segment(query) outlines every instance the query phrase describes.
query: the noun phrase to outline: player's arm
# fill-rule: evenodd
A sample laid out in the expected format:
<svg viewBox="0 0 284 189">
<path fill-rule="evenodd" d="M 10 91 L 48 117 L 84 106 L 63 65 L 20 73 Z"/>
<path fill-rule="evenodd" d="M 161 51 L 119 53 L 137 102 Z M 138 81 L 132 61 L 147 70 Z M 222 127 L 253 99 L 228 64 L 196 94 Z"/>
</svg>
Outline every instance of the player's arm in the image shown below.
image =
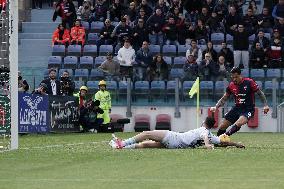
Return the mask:
<svg viewBox="0 0 284 189">
<path fill-rule="evenodd" d="M 264 106 L 263 110 L 265 114 L 269 111 L 269 106 L 268 106 L 266 97 L 262 90 L 259 89 L 256 93 L 257 93 L 261 100 L 264 105 Z"/>
<path fill-rule="evenodd" d="M 203 138 L 205 144 L 205 148 L 208 149 L 214 149 L 214 145 L 210 143 L 208 136 L 209 135 L 205 135 Z"/>
<path fill-rule="evenodd" d="M 244 145 L 240 143 L 230 142 L 219 142 L 221 143 L 217 146 L 222 147 L 233 146 L 239 148 L 245 148 L 245 146 Z"/>
<path fill-rule="evenodd" d="M 225 103 L 229 98 L 230 95 L 226 92 L 222 97 L 217 103 L 214 108 L 213 106 L 212 108 L 211 106 L 210 111 L 215 112 L 216 110 L 217 109 L 225 104 Z"/>
</svg>

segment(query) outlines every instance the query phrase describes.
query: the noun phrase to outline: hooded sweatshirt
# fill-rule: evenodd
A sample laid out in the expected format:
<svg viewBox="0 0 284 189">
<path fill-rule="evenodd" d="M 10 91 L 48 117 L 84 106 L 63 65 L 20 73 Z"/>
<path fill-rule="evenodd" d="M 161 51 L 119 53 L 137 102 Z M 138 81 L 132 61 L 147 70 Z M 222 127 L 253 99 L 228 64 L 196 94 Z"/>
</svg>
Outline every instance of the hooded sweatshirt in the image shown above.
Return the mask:
<svg viewBox="0 0 284 189">
<path fill-rule="evenodd" d="M 130 46 L 129 48 L 125 48 L 124 45 L 118 52 L 117 58 L 121 66 L 132 66 L 132 62 L 134 62 L 135 58 L 135 50 Z"/>
</svg>

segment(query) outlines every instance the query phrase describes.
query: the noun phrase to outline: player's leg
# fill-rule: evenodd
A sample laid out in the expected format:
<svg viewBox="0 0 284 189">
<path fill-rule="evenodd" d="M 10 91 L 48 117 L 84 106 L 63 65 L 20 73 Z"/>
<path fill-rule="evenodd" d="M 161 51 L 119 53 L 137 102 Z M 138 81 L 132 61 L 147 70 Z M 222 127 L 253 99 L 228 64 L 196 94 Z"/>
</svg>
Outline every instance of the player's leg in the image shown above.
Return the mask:
<svg viewBox="0 0 284 189">
<path fill-rule="evenodd" d="M 225 117 L 221 124 L 217 133 L 217 136 L 219 136 L 225 133 L 226 133 L 226 129 L 231 125 L 236 122 L 239 118 L 240 114 L 237 108 L 235 107 L 233 107 L 230 111 L 226 113 Z"/>
<path fill-rule="evenodd" d="M 229 136 L 235 133 L 240 130 L 241 126 L 247 123 L 248 122 L 248 118 L 242 115 L 243 116 L 240 116 L 238 120 L 233 124 L 230 130 L 225 133 Z"/>
<path fill-rule="evenodd" d="M 145 140 L 152 140 L 157 142 L 161 142 L 164 138 L 166 136 L 167 130 L 156 130 L 152 131 L 145 131 L 135 136 L 128 139 L 122 141 L 122 145 L 125 146 L 137 143 L 143 142 Z"/>
<path fill-rule="evenodd" d="M 224 118 L 220 126 L 218 131 L 217 132 L 217 136 L 219 136 L 225 133 L 227 128 L 232 124 L 232 123 L 225 118 Z"/>
<path fill-rule="evenodd" d="M 164 145 L 160 142 L 153 141 L 151 140 L 147 140 L 149 141 L 145 141 L 138 143 L 126 146 L 123 148 L 126 149 L 141 148 L 164 148 Z"/>
</svg>

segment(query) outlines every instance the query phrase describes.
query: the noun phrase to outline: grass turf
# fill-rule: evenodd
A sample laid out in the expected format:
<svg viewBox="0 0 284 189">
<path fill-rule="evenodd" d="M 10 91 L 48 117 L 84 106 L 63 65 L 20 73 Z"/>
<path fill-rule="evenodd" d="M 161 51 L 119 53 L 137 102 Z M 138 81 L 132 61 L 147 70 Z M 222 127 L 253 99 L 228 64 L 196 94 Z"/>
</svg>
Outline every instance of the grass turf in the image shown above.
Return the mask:
<svg viewBox="0 0 284 189">
<path fill-rule="evenodd" d="M 20 149 L 16 151 L 4 152 L 0 154 L 0 189 L 15 189 L 19 188 L 24 189 L 33 189 L 37 188 L 50 189 L 95 189 L 144 188 L 150 189 L 163 188 L 189 188 L 198 189 L 217 188 L 250 189 L 284 188 L 284 134 L 258 133 L 238 133 L 231 138 L 235 141 L 242 141 L 247 146 L 246 150 L 233 148 L 225 149 L 218 148 L 211 151 L 203 149 L 179 149 L 175 150 L 159 149 L 125 150 L 114 150 L 109 147 L 107 142 L 111 136 L 110 134 L 62 134 L 40 135 L 28 135 L 20 137 Z M 118 136 L 125 138 L 133 135 L 135 133 L 119 133 Z"/>
</svg>

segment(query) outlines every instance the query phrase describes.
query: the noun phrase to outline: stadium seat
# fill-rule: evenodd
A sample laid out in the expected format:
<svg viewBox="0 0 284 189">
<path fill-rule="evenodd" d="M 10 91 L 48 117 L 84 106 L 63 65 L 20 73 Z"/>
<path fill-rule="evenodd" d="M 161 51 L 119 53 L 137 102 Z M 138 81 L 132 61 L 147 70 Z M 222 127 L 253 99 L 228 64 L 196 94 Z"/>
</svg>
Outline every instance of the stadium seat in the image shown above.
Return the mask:
<svg viewBox="0 0 284 189">
<path fill-rule="evenodd" d="M 114 132 L 123 132 L 124 130 L 124 124 L 117 123 L 117 122 L 119 119 L 123 119 L 124 117 L 122 115 L 118 114 L 110 114 L 111 122 L 112 127 L 113 125 Z"/>
<path fill-rule="evenodd" d="M 210 109 L 209 107 L 207 111 L 208 113 L 208 117 L 213 117 L 214 114 L 214 117 L 215 123 L 213 128 L 218 128 L 218 124 L 219 118 L 218 120 L 219 116 L 219 109 L 215 109 L 217 110 L 214 112 L 210 111 Z"/>
<path fill-rule="evenodd" d="M 106 56 L 99 56 L 95 58 L 95 68 L 99 67 L 106 59 Z"/>
<path fill-rule="evenodd" d="M 62 66 L 62 61 L 60 56 L 50 56 L 48 59 L 48 68 L 55 68 L 60 69 Z"/>
<path fill-rule="evenodd" d="M 83 80 L 88 80 L 88 75 L 89 77 L 88 70 L 89 69 L 76 69 L 74 75 L 74 79 L 79 79 L 79 81 L 81 77 Z"/>
<path fill-rule="evenodd" d="M 281 102 L 283 102 L 284 98 L 284 82 L 283 80 L 280 84 L 280 93 L 279 97 Z"/>
<path fill-rule="evenodd" d="M 242 69 L 241 72 L 242 76 L 245 77 L 249 77 L 249 69 Z"/>
<path fill-rule="evenodd" d="M 185 58 L 187 57 L 183 57 L 179 56 L 181 57 L 174 57 L 173 68 L 183 68 L 184 65 L 187 59 Z"/>
<path fill-rule="evenodd" d="M 249 43 L 252 44 L 255 39 L 255 34 L 254 34 L 250 36 L 249 37 Z M 251 49 L 250 47 L 249 49 Z"/>
<path fill-rule="evenodd" d="M 207 46 L 205 45 L 198 45 L 198 47 L 201 49 L 202 53 L 205 49 L 206 51 Z"/>
<path fill-rule="evenodd" d="M 278 92 L 279 88 L 279 83 L 277 80 L 274 86 L 272 81 L 265 81 L 264 84 L 264 90 L 265 94 L 271 94 L 272 95 L 273 88 L 274 90 L 275 88 Z"/>
<path fill-rule="evenodd" d="M 215 84 L 215 93 L 214 91 L 215 97 L 214 95 L 215 100 L 220 98 L 221 97 L 222 97 L 225 92 L 228 85 L 229 84 L 228 81 L 216 81 Z"/>
<path fill-rule="evenodd" d="M 257 128 L 259 124 L 259 114 L 258 116 L 259 112 L 258 114 L 258 108 L 255 108 L 254 116 L 250 118 L 247 125 L 249 126 L 247 127 L 253 128 Z"/>
<path fill-rule="evenodd" d="M 221 50 L 222 48 L 222 45 L 215 45 L 214 43 L 213 48 L 218 54 Z"/>
<path fill-rule="evenodd" d="M 266 75 L 266 79 L 271 80 L 274 78 L 276 78 L 278 80 L 282 79 L 281 78 L 281 70 L 279 69 L 267 69 Z"/>
<path fill-rule="evenodd" d="M 94 44 L 92 45 L 97 44 L 97 42 L 100 38 L 98 33 L 89 33 L 88 36 L 88 44 Z"/>
<path fill-rule="evenodd" d="M 92 69 L 93 67 L 93 57 L 89 56 L 82 56 L 81 58 L 80 56 L 80 61 L 79 68 L 84 69 Z"/>
<path fill-rule="evenodd" d="M 117 100 L 117 92 L 118 86 L 116 81 L 106 81 L 107 83 L 107 90 L 110 92 L 112 100 L 118 101 Z"/>
<path fill-rule="evenodd" d="M 265 78 L 265 73 L 263 69 L 251 69 L 250 76 L 251 78 L 255 80 L 259 80 L 263 81 Z"/>
<path fill-rule="evenodd" d="M 54 45 L 52 48 L 52 56 L 65 56 L 65 46 L 63 45 Z"/>
<path fill-rule="evenodd" d="M 200 84 L 200 96 L 207 97 L 208 99 L 212 99 L 213 95 L 213 91 L 214 87 L 213 81 L 201 81 Z"/>
<path fill-rule="evenodd" d="M 127 88 L 128 82 L 126 81 L 119 81 L 118 84 L 118 97 L 119 101 L 121 101 L 126 100 L 127 96 Z M 133 91 L 132 88 L 133 90 L 133 86 L 131 82 L 130 87 L 131 85 L 131 91 Z"/>
<path fill-rule="evenodd" d="M 100 80 L 104 79 L 104 74 L 101 70 L 97 69 L 92 69 L 90 73 L 90 75 L 89 79 L 92 80 Z"/>
<path fill-rule="evenodd" d="M 161 53 L 161 49 L 160 45 L 149 45 L 149 48 L 151 52 L 155 55 Z"/>
<path fill-rule="evenodd" d="M 150 100 L 153 101 L 155 99 L 161 99 L 165 100 L 165 94 L 166 86 L 165 81 L 152 81 L 150 87 Z"/>
<path fill-rule="evenodd" d="M 87 81 L 87 84 L 86 84 L 88 88 L 89 91 L 87 91 L 91 94 L 92 94 L 98 91 L 98 87 L 99 81 Z"/>
<path fill-rule="evenodd" d="M 177 85 L 180 93 L 181 85 L 181 84 L 176 82 L 175 80 L 170 80 L 172 81 L 167 81 L 166 92 L 166 97 L 167 99 L 165 100 L 169 101 L 169 99 L 173 98 L 174 100 L 175 96 L 175 89 Z"/>
<path fill-rule="evenodd" d="M 80 57 L 81 55 L 81 45 L 69 45 L 68 47 L 68 51 L 67 55 L 70 56 L 75 56 Z"/>
<path fill-rule="evenodd" d="M 229 44 L 233 44 L 233 36 L 229 34 L 226 34 L 226 43 Z"/>
<path fill-rule="evenodd" d="M 135 125 L 134 128 L 135 132 L 149 131 L 150 129 L 150 116 L 145 114 L 136 114 L 134 118 Z"/>
<path fill-rule="evenodd" d="M 113 21 L 112 20 L 112 24 L 115 28 L 119 23 L 120 22 Z"/>
<path fill-rule="evenodd" d="M 104 22 L 96 21 L 91 23 L 91 29 L 90 27 L 91 32 L 98 33 L 99 33 L 104 26 Z"/>
<path fill-rule="evenodd" d="M 173 68 L 175 69 L 171 69 L 170 74 L 170 78 L 172 79 L 177 78 L 182 79 L 184 75 L 184 73 L 183 69 L 179 69 Z"/>
<path fill-rule="evenodd" d="M 83 21 L 81 21 L 82 28 L 83 27 L 84 27 L 87 34 L 88 30 L 89 32 L 90 26 L 89 22 Z"/>
<path fill-rule="evenodd" d="M 163 56 L 164 61 L 169 65 L 167 66 L 170 66 L 171 68 L 172 64 L 172 58 L 168 56 Z"/>
<path fill-rule="evenodd" d="M 176 51 L 176 46 L 174 45 L 163 45 L 162 50 L 164 56 L 166 56 L 175 57 L 176 55 L 177 49 Z"/>
<path fill-rule="evenodd" d="M 221 44 L 224 40 L 224 33 L 212 33 L 211 36 L 211 40 L 213 44 Z"/>
<path fill-rule="evenodd" d="M 67 69 L 76 69 L 77 67 L 78 62 L 78 58 L 75 56 L 66 56 L 68 57 L 64 57 L 64 68 Z"/>
<path fill-rule="evenodd" d="M 185 58 L 186 55 L 186 51 L 191 47 L 187 45 L 178 45 L 178 49 L 177 56 L 184 56 Z"/>
<path fill-rule="evenodd" d="M 45 69 L 44 72 L 44 79 L 48 79 L 49 77 L 49 69 Z"/>
<path fill-rule="evenodd" d="M 184 81 L 182 85 L 183 96 L 183 100 L 185 100 L 188 96 L 189 98 L 189 94 L 188 94 L 193 85 L 195 81 Z"/>
<path fill-rule="evenodd" d="M 156 117 L 156 124 L 155 129 L 158 130 L 171 130 L 171 116 L 167 114 L 158 114 Z"/>
<path fill-rule="evenodd" d="M 134 101 L 136 101 L 137 100 L 139 96 L 147 97 L 148 101 L 149 99 L 149 88 L 150 90 L 149 82 L 147 81 L 136 81 L 134 84 L 134 93 L 133 98 L 134 96 Z"/>
<path fill-rule="evenodd" d="M 83 81 L 74 81 L 75 85 L 75 89 L 78 91 L 80 88 L 80 87 L 85 85 L 85 82 Z"/>
<path fill-rule="evenodd" d="M 106 56 L 108 52 L 113 53 L 113 46 L 111 45 L 101 45 L 99 49 L 99 56 Z"/>
<path fill-rule="evenodd" d="M 96 57 L 97 55 L 97 46 L 95 45 L 85 45 L 83 49 L 83 56 L 89 56 Z"/>
<path fill-rule="evenodd" d="M 264 36 L 268 38 L 270 41 L 271 37 L 271 34 L 269 33 L 264 33 Z"/>
<path fill-rule="evenodd" d="M 72 78 L 74 74 L 73 75 L 73 70 L 71 69 L 60 69 L 58 72 L 58 76 L 60 79 L 60 77 L 63 73 L 64 71 L 68 71 L 69 73 L 69 77 L 71 77 Z"/>
</svg>

